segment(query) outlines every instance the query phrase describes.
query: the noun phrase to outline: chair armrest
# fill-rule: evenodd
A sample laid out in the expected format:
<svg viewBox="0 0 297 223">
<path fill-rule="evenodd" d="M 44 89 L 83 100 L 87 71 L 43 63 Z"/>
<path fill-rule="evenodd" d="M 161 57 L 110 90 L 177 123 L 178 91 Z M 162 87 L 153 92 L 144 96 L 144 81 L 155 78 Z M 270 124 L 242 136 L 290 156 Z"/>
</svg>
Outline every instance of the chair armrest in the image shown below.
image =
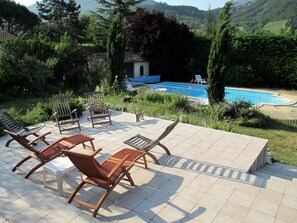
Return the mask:
<svg viewBox="0 0 297 223">
<path fill-rule="evenodd" d="M 77 119 L 78 118 L 77 113 L 77 109 L 75 109 L 72 111 L 70 112 L 75 115 L 75 119 Z"/>
<path fill-rule="evenodd" d="M 40 153 L 45 150 L 47 150 L 47 149 L 52 147 L 58 144 L 62 141 L 66 139 L 66 137 L 63 137 L 53 143 L 47 146 L 43 149 L 38 152 Z M 76 146 L 74 144 L 70 147 L 66 149 L 71 149 L 69 148 Z M 62 152 L 61 149 L 60 151 Z"/>
<path fill-rule="evenodd" d="M 90 109 L 90 105 L 86 107 L 86 110 L 89 110 Z"/>
<path fill-rule="evenodd" d="M 126 154 L 122 160 L 121 158 L 121 162 L 118 163 L 110 172 L 107 176 L 109 178 L 111 178 L 116 172 L 119 168 L 121 168 L 129 156 L 129 154 L 127 154 L 127 156 Z"/>
<path fill-rule="evenodd" d="M 31 145 L 37 142 L 38 141 L 43 139 L 44 138 L 46 137 L 44 136 L 51 134 L 51 132 L 47 132 L 39 136 L 35 139 L 29 142 L 28 144 Z"/>
<path fill-rule="evenodd" d="M 91 155 L 93 157 L 98 153 L 103 150 L 101 149 L 103 148 L 99 148 L 95 150 Z"/>
</svg>

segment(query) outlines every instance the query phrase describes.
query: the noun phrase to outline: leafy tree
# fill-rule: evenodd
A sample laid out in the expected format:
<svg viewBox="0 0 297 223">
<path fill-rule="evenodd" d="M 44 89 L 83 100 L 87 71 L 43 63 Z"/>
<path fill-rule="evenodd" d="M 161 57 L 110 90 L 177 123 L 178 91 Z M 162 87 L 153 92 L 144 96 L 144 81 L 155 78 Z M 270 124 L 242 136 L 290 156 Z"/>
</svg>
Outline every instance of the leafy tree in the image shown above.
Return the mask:
<svg viewBox="0 0 297 223">
<path fill-rule="evenodd" d="M 28 45 L 27 54 L 35 57 L 42 61 L 46 61 L 49 58 L 53 56 L 54 52 L 54 45 L 51 41 L 49 37 L 41 33 L 37 33 L 39 34 L 34 35 L 34 37 L 27 41 Z"/>
<path fill-rule="evenodd" d="M 57 61 L 47 53 L 53 52 L 53 46 L 47 42 L 45 37 L 41 35 L 36 35 L 33 39 L 26 41 L 19 37 L 14 38 L 4 42 L 3 45 L 3 55 L 0 62 L 0 83 L 2 91 L 11 96 L 18 96 L 25 94 L 45 94 L 49 88 L 48 83 L 53 74 L 53 69 Z"/>
<path fill-rule="evenodd" d="M 114 18 L 119 13 L 122 15 L 123 19 L 127 16 L 131 14 L 131 8 L 135 7 L 135 6 L 143 1 L 144 0 L 96 0 L 100 5 L 96 12 L 93 13 L 96 19 L 91 24 L 92 36 L 96 43 L 102 46 L 106 46 L 107 42 L 107 37 L 109 30 L 109 29 Z"/>
<path fill-rule="evenodd" d="M 75 0 L 70 0 L 66 2 L 65 0 L 44 0 L 41 2 L 37 2 L 37 6 L 39 13 L 40 18 L 46 22 L 40 27 L 40 31 L 51 37 L 53 40 L 58 41 L 62 35 L 66 32 L 74 38 L 79 41 L 83 41 L 85 37 L 85 31 L 89 23 L 88 17 L 82 17 L 82 19 L 79 19 L 80 9 L 81 6 L 77 4 Z"/>
<path fill-rule="evenodd" d="M 220 15 L 217 28 L 212 39 L 212 43 L 211 45 L 209 58 L 207 71 L 208 73 L 208 97 L 210 105 L 213 105 L 220 102 L 224 100 L 225 81 L 225 77 L 227 61 L 231 46 L 231 38 L 230 29 L 231 31 L 230 19 L 231 15 L 229 11 L 233 3 L 230 1 L 225 4 L 225 5 Z"/>
<path fill-rule="evenodd" d="M 101 7 L 97 9 L 97 15 L 100 19 L 104 21 L 109 21 L 107 22 L 111 23 L 113 18 L 120 14 L 124 17 L 125 17 L 131 14 L 131 8 L 144 1 L 142 0 L 97 0 L 97 1 L 101 6 Z"/>
<path fill-rule="evenodd" d="M 91 15 L 89 18 L 90 23 L 86 31 L 87 34 L 86 35 L 89 40 L 97 46 L 103 47 L 105 50 L 107 42 L 107 37 L 108 29 L 104 26 L 100 24 L 98 20 L 96 15 Z"/>
<path fill-rule="evenodd" d="M 122 82 L 124 78 L 124 58 L 125 50 L 124 25 L 122 16 L 119 12 L 116 17 L 114 19 L 109 30 L 108 37 L 107 47 L 108 65 L 109 74 L 108 77 L 108 83 L 111 87 L 114 83 L 116 79 L 118 83 L 122 83 Z M 121 89 L 116 89 L 114 90 L 118 91 Z"/>
<path fill-rule="evenodd" d="M 150 73 L 158 74 L 162 74 L 162 80 L 172 80 L 179 81 L 187 74 L 186 67 L 188 59 L 192 50 L 193 39 L 193 35 L 189 30 L 187 26 L 183 24 L 179 24 L 174 17 L 165 17 L 163 12 L 149 12 L 138 8 L 135 14 L 127 17 L 127 25 L 126 36 L 129 50 L 130 50 L 139 55 L 147 58 L 150 62 Z"/>
<path fill-rule="evenodd" d="M 47 61 L 42 61 L 38 59 L 34 56 L 31 56 L 25 55 L 23 59 L 20 61 L 19 66 L 20 74 L 23 88 L 27 90 L 29 94 L 30 93 L 37 94 L 41 94 L 43 95 L 47 93 L 49 89 L 48 81 L 53 77 L 53 69 L 57 61 L 56 59 L 51 59 L 50 57 Z"/>
<path fill-rule="evenodd" d="M 85 81 L 83 78 L 83 71 L 86 64 L 86 57 L 81 48 L 76 40 L 66 33 L 61 37 L 60 42 L 55 44 L 55 56 L 58 60 L 57 64 L 55 67 L 55 72 L 54 74 L 55 82 L 64 85 L 61 87 L 68 88 L 76 89 Z"/>
<path fill-rule="evenodd" d="M 0 27 L 7 32 L 16 36 L 28 37 L 29 36 L 33 33 L 34 28 L 40 21 L 37 15 L 29 11 L 26 7 L 16 3 L 14 1 L 10 0 L 1 0 L 0 3 Z"/>
<path fill-rule="evenodd" d="M 84 75 L 88 78 L 90 89 L 92 89 L 94 90 L 96 86 L 104 85 L 103 84 L 106 79 L 106 78 L 108 74 L 108 69 L 107 62 L 104 60 L 96 56 L 93 56 L 89 57 L 87 62 L 87 66 L 84 71 Z"/>
</svg>

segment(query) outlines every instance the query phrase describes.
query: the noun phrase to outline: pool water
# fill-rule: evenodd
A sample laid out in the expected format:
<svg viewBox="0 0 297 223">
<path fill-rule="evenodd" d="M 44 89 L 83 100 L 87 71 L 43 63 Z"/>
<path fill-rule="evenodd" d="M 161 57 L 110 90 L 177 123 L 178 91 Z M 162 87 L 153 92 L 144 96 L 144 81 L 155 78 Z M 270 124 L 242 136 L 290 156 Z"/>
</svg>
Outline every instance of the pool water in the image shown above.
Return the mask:
<svg viewBox="0 0 297 223">
<path fill-rule="evenodd" d="M 290 103 L 289 99 L 277 96 L 270 93 L 261 92 L 245 90 L 241 90 L 229 88 L 225 88 L 225 99 L 230 102 L 239 101 L 246 101 L 252 104 L 271 104 L 284 105 Z M 185 95 L 191 97 L 206 99 L 208 98 L 207 93 L 207 87 L 195 84 L 180 83 L 174 82 L 161 82 L 161 83 L 150 85 L 150 89 L 157 91 L 162 89 L 162 92 Z"/>
</svg>

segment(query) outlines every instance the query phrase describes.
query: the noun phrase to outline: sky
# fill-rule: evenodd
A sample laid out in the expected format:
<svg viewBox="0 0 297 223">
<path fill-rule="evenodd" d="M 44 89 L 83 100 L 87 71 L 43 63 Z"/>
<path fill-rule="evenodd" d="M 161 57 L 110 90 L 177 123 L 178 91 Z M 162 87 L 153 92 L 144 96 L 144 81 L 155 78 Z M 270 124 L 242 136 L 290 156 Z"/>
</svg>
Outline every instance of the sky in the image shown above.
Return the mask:
<svg viewBox="0 0 297 223">
<path fill-rule="evenodd" d="M 154 1 L 161 2 L 165 2 L 170 5 L 187 5 L 194 6 L 201 10 L 208 10 L 209 6 L 212 9 L 220 7 L 224 7 L 222 6 L 229 0 L 160 0 L 156 0 Z M 26 6 L 29 6 L 35 3 L 37 1 L 35 0 L 13 0 L 16 1 L 16 2 Z"/>
</svg>

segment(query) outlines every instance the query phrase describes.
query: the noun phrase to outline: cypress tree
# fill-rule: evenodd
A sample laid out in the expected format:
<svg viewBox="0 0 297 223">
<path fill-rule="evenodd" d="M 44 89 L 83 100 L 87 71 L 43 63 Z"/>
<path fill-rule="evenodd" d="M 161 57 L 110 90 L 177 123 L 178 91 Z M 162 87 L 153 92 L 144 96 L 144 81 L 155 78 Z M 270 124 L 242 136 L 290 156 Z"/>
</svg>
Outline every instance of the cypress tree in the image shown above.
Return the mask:
<svg viewBox="0 0 297 223">
<path fill-rule="evenodd" d="M 123 18 L 122 16 L 119 12 L 112 22 L 108 34 L 107 46 L 108 66 L 109 73 L 108 76 L 108 83 L 110 87 L 114 84 L 117 75 L 117 81 L 118 83 L 122 83 L 124 78 L 124 60 L 125 48 L 124 27 Z M 121 89 L 115 89 L 117 91 Z"/>
<path fill-rule="evenodd" d="M 217 28 L 214 33 L 212 40 L 209 57 L 207 70 L 208 76 L 208 97 L 210 105 L 214 105 L 215 104 L 223 101 L 225 96 L 224 92 L 225 88 L 225 77 L 228 55 L 231 49 L 231 27 L 230 23 L 231 19 L 230 9 L 234 2 L 230 1 L 225 4 L 225 5 L 220 15 L 218 22 Z"/>
</svg>

